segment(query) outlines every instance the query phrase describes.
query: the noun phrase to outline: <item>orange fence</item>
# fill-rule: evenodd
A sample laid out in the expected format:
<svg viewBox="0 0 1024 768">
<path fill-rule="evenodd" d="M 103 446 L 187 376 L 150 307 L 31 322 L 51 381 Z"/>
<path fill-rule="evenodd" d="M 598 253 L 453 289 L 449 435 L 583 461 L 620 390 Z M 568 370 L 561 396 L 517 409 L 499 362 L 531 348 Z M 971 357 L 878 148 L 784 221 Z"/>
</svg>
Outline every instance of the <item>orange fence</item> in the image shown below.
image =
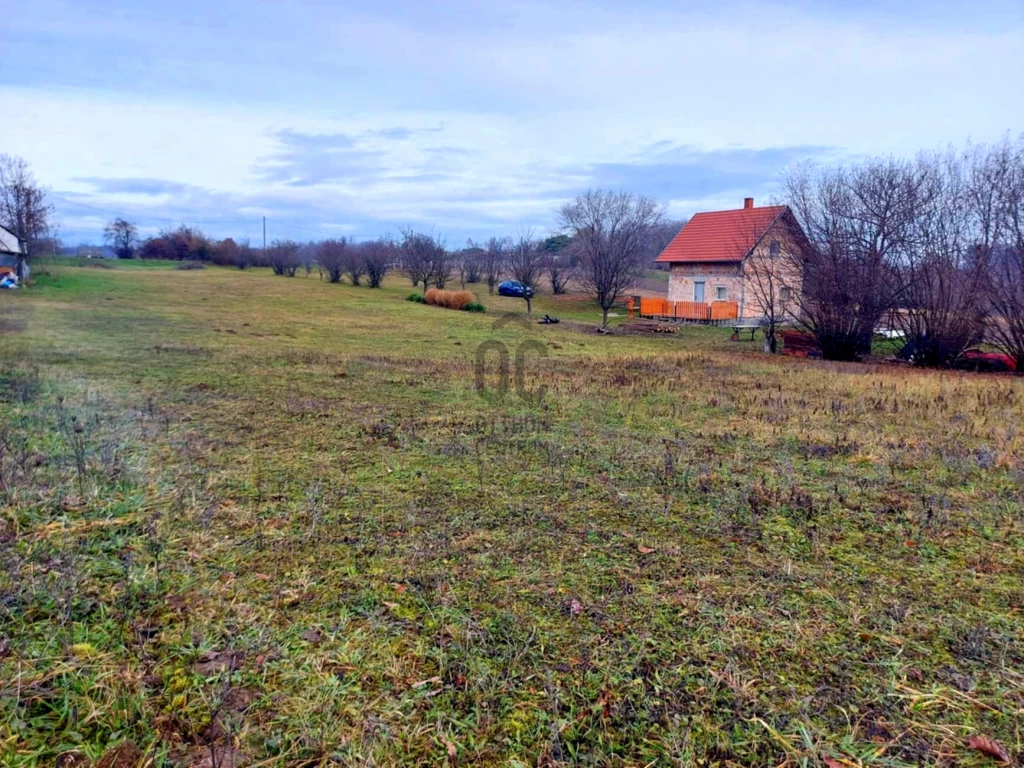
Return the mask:
<svg viewBox="0 0 1024 768">
<path fill-rule="evenodd" d="M 658 318 L 707 322 L 734 319 L 738 317 L 738 303 L 729 301 L 699 302 L 688 301 L 672 302 L 665 299 L 641 297 L 639 311 L 640 316 Z"/>
<path fill-rule="evenodd" d="M 711 303 L 710 308 L 710 319 L 714 321 L 717 320 L 728 320 L 738 318 L 738 303 L 727 301 L 716 301 Z"/>
</svg>

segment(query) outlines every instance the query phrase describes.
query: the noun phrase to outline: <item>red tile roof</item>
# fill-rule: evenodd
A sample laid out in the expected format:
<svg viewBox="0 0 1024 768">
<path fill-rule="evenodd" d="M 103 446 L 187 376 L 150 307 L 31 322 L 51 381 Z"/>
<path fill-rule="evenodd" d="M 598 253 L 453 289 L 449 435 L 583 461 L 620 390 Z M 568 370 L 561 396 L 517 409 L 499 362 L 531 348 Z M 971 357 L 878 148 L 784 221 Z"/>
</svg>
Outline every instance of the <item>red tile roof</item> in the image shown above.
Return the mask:
<svg viewBox="0 0 1024 768">
<path fill-rule="evenodd" d="M 737 262 L 743 260 L 781 214 L 787 210 L 787 206 L 767 206 L 695 214 L 657 258 L 657 262 Z"/>
</svg>

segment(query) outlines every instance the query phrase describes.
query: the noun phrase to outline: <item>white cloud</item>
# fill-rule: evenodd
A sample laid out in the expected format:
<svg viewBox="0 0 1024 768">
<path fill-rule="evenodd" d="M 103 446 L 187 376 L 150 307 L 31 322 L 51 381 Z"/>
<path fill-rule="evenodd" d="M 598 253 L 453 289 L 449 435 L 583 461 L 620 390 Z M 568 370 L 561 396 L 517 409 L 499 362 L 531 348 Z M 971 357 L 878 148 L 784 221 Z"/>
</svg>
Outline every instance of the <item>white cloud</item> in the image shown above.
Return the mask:
<svg viewBox="0 0 1024 768">
<path fill-rule="evenodd" d="M 1006 91 L 1009 73 L 1024 69 L 1024 22 L 966 29 L 893 16 L 832 16 L 756 2 L 701 11 L 658 8 L 609 9 L 594 2 L 544 6 L 520 3 L 470 13 L 418 6 L 388 13 L 295 5 L 210 10 L 203 24 L 187 25 L 188 13 L 166 15 L 157 7 L 125 5 L 98 19 L 94 10 L 44 0 L 46 13 L 13 17 L 12 25 L 30 45 L 33 36 L 62 42 L 68 61 L 92 63 L 92 80 L 59 57 L 4 62 L 28 85 L 0 87 L 5 114 L 3 150 L 25 156 L 43 182 L 100 208 L 179 216 L 235 218 L 285 210 L 314 226 L 372 227 L 436 217 L 454 229 L 501 223 L 544 226 L 560 192 L 595 182 L 594 167 L 646 162 L 644 148 L 664 139 L 700 151 L 832 146 L 837 154 L 907 153 L 969 138 L 985 142 L 1024 127 L 1024 107 Z M 305 155 L 302 172 L 316 184 L 298 188 L 287 175 L 266 172 L 282 156 L 281 132 L 359 136 L 359 163 L 346 167 L 341 152 Z M 194 188 L 154 195 L 96 189 L 80 179 L 162 179 Z M 688 182 L 666 196 L 679 214 L 736 196 L 730 186 L 696 195 Z M 640 165 L 636 183 L 655 167 Z"/>
</svg>

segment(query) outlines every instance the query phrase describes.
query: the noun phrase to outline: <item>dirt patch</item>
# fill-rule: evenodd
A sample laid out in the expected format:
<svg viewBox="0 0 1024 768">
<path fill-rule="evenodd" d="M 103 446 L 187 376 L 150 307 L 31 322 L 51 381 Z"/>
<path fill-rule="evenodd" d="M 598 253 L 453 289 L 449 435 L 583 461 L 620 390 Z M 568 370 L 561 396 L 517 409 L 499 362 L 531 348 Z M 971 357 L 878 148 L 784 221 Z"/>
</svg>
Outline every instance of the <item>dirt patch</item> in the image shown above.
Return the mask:
<svg viewBox="0 0 1024 768">
<path fill-rule="evenodd" d="M 203 676 L 209 676 L 225 671 L 237 669 L 245 655 L 238 651 L 226 650 L 225 651 L 209 652 L 202 654 L 193 665 L 194 672 Z"/>
<path fill-rule="evenodd" d="M 229 746 L 221 746 L 213 747 L 212 752 L 210 747 L 195 746 L 180 755 L 175 755 L 175 764 L 182 768 L 245 768 L 250 762 L 249 757 L 242 752 Z"/>
<path fill-rule="evenodd" d="M 625 322 L 616 327 L 615 331 L 621 335 L 642 336 L 654 335 L 675 334 L 677 331 L 677 326 L 671 324 L 649 320 L 636 318 Z"/>
<path fill-rule="evenodd" d="M 259 693 L 250 689 L 244 688 L 231 688 L 224 697 L 223 702 L 223 706 L 227 711 L 238 714 L 245 712 L 259 697 Z"/>
<path fill-rule="evenodd" d="M 125 741 L 105 753 L 95 765 L 95 768 L 136 768 L 144 762 L 144 755 L 137 745 L 131 741 Z"/>
</svg>

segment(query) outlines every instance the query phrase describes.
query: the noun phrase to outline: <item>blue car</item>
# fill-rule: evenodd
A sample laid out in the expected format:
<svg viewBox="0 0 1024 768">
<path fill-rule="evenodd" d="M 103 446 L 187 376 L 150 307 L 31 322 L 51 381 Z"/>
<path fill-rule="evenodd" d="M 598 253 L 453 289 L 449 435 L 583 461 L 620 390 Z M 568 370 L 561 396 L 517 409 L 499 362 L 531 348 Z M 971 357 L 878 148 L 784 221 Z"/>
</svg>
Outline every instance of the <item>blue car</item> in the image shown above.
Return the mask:
<svg viewBox="0 0 1024 768">
<path fill-rule="evenodd" d="M 499 284 L 498 289 L 498 294 L 502 296 L 506 296 L 524 298 L 532 298 L 535 292 L 533 288 L 524 287 L 521 282 L 513 280 L 507 280 Z"/>
</svg>

